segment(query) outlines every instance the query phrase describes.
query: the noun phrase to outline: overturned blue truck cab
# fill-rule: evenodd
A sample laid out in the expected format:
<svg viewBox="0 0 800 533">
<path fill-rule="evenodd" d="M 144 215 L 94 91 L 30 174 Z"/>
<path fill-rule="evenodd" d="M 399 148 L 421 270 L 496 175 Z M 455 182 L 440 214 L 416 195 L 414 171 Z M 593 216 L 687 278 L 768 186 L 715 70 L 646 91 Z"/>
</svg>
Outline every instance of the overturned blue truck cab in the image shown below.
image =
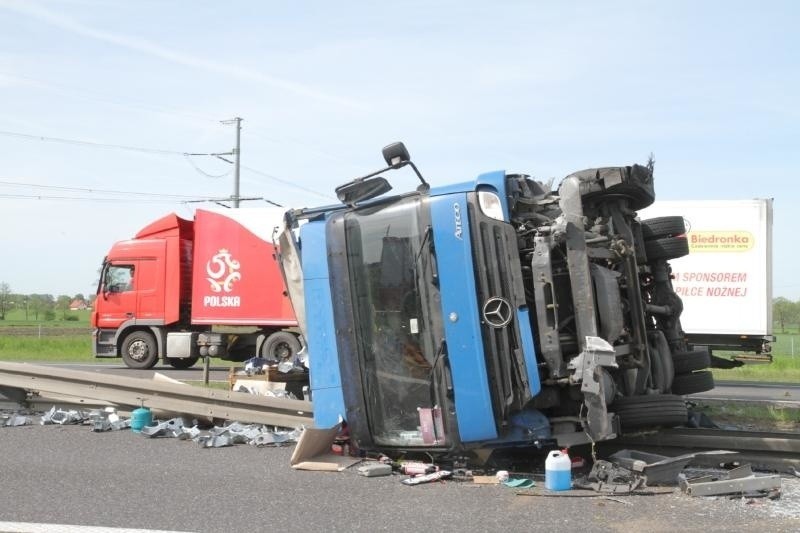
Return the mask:
<svg viewBox="0 0 800 533">
<path fill-rule="evenodd" d="M 489 172 L 470 182 L 430 188 L 400 142 L 383 148 L 387 167 L 337 188 L 340 205 L 294 210 L 287 214 L 288 230 L 281 235 L 280 250 L 289 288 L 308 347 L 315 425 L 328 428 L 344 418 L 358 448 L 449 453 L 513 446 L 569 445 L 612 438 L 624 430 L 650 426 L 683 424 L 687 415 L 684 399 L 671 393 L 676 361 L 707 367 L 708 353 L 689 350 L 680 326 L 681 300 L 672 289 L 668 260 L 689 253 L 681 216 L 640 221 L 635 213 L 655 201 L 651 165 L 591 169 L 566 176 L 556 191 L 526 175 Z M 395 196 L 384 195 L 392 188 L 380 174 L 410 165 L 422 184 L 414 191 Z"/>
</svg>

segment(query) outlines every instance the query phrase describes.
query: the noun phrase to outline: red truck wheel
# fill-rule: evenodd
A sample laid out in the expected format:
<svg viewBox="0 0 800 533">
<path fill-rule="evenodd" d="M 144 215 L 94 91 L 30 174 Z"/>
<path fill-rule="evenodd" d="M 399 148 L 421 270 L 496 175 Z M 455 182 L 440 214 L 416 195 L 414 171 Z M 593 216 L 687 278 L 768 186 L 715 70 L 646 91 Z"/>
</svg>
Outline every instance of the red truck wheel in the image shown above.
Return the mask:
<svg viewBox="0 0 800 533">
<path fill-rule="evenodd" d="M 153 367 L 157 362 L 158 356 L 155 339 L 152 334 L 142 331 L 135 331 L 128 335 L 125 339 L 122 346 L 122 358 L 124 362 L 129 368 L 138 369 L 148 369 Z"/>
<path fill-rule="evenodd" d="M 271 334 L 265 341 L 261 350 L 261 356 L 269 360 L 285 361 L 290 360 L 299 352 L 301 348 L 300 343 L 296 336 L 288 332 L 282 331 Z"/>
</svg>

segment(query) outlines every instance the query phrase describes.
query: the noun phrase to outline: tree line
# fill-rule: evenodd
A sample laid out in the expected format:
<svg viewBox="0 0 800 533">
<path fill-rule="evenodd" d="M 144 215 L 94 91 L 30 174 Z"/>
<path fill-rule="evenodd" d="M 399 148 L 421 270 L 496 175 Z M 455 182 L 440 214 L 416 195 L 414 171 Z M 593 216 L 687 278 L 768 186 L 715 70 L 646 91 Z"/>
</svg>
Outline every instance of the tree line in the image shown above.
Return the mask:
<svg viewBox="0 0 800 533">
<path fill-rule="evenodd" d="M 5 320 L 8 312 L 16 310 L 23 311 L 25 315 L 25 320 L 55 320 L 60 313 L 62 320 L 71 320 L 70 307 L 73 302 L 81 302 L 87 307 L 91 307 L 94 302 L 94 294 L 87 298 L 81 293 L 72 296 L 63 294 L 56 296 L 49 294 L 26 294 L 14 293 L 8 283 L 0 281 L 0 320 Z"/>
<path fill-rule="evenodd" d="M 796 301 L 792 301 L 783 297 L 778 297 L 773 300 L 773 321 L 779 325 L 781 333 L 786 333 L 786 326 L 795 326 L 800 330 L 800 300 Z"/>
</svg>

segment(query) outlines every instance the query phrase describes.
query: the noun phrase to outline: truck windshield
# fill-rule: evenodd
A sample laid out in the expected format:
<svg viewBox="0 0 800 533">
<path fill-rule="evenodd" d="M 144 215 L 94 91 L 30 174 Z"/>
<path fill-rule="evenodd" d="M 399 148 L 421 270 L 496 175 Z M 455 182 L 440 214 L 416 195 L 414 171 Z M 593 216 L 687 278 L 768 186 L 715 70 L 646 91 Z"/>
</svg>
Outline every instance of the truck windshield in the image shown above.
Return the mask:
<svg viewBox="0 0 800 533">
<path fill-rule="evenodd" d="M 440 409 L 443 401 L 435 384 L 444 348 L 443 334 L 430 215 L 425 197 L 405 197 L 390 205 L 350 212 L 345 218 L 349 272 L 365 396 L 372 436 L 377 444 L 391 446 L 427 446 L 444 444 L 445 440 Z"/>
</svg>

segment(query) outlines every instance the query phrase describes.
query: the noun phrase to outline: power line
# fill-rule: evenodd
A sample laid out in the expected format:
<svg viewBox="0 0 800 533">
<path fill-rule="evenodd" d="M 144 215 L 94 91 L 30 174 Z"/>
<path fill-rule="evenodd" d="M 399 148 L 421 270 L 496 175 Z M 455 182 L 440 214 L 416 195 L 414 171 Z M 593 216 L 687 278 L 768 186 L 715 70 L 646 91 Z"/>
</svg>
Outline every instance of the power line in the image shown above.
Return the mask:
<svg viewBox="0 0 800 533">
<path fill-rule="evenodd" d="M 25 134 L 16 132 L 4 131 L 0 130 L 0 135 L 43 141 L 85 146 L 116 149 L 163 155 L 185 155 L 188 153 L 177 151 L 137 147 L 122 145 L 102 143 L 72 139 Z"/>
<path fill-rule="evenodd" d="M 162 155 L 178 155 L 183 156 L 191 163 L 190 156 L 213 156 L 230 163 L 235 163 L 220 156 L 225 155 L 230 155 L 230 153 L 193 153 L 170 150 L 136 147 L 116 144 L 102 143 L 72 139 L 36 135 L 0 130 L 0 135 L 40 141 L 62 143 L 90 147 L 114 149 Z M 299 190 L 330 200 L 335 198 L 329 195 L 322 194 L 315 190 L 297 184 L 291 181 L 241 164 L 241 168 Z M 192 164 L 198 171 L 210 177 L 224 177 L 208 175 Z"/>
<path fill-rule="evenodd" d="M 192 155 L 199 155 L 197 154 L 184 154 L 186 159 L 193 168 L 199 173 L 209 178 L 216 179 L 222 178 L 230 175 L 233 169 L 231 169 L 226 172 L 222 174 L 217 175 L 213 175 L 205 171 L 195 164 L 189 156 Z M 217 155 L 220 159 L 224 159 Z M 201 154 L 204 155 L 211 155 L 209 154 Z"/>
<path fill-rule="evenodd" d="M 48 200 L 60 200 L 83 201 L 115 203 L 174 203 L 178 201 L 185 204 L 188 200 L 164 199 L 136 199 L 114 198 L 83 197 L 75 196 L 34 195 L 15 194 L 0 194 L 0 198 L 17 199 Z"/>
<path fill-rule="evenodd" d="M 0 186 L 12 186 L 67 191 L 71 191 L 89 193 L 119 194 L 164 198 L 185 199 L 196 199 L 198 196 L 168 194 L 152 193 L 136 191 L 126 191 L 88 188 L 38 184 L 14 181 L 0 180 Z"/>
<path fill-rule="evenodd" d="M 326 199 L 328 200 L 335 199 L 333 196 L 323 194 L 315 190 L 298 185 L 286 179 L 280 178 L 276 176 L 260 171 L 244 165 L 241 165 L 241 168 L 253 173 L 260 175 L 287 185 L 304 191 Z"/>
</svg>

